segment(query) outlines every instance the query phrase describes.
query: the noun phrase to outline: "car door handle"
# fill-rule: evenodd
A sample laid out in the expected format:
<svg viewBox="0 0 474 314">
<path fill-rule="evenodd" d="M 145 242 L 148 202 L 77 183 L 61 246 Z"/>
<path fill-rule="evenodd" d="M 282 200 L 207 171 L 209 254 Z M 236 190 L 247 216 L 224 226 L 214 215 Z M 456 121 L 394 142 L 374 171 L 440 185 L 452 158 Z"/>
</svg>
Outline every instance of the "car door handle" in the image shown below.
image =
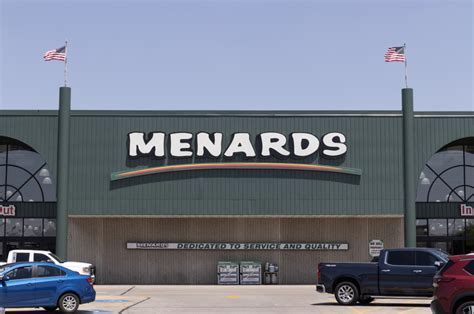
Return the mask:
<svg viewBox="0 0 474 314">
<path fill-rule="evenodd" d="M 423 271 L 421 270 L 413 270 L 414 273 L 420 273 Z"/>
<path fill-rule="evenodd" d="M 382 269 L 381 272 L 390 272 L 390 269 Z"/>
<path fill-rule="evenodd" d="M 61 283 L 65 282 L 63 281 L 65 280 L 59 280 L 56 282 Z"/>
</svg>

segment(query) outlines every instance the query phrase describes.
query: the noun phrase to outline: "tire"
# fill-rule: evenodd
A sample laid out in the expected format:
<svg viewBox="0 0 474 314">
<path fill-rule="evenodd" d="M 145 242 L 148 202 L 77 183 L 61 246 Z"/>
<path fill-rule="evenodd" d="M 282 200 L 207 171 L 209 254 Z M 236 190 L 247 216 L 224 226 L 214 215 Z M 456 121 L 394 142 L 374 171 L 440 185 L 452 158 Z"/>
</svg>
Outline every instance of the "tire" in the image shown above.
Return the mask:
<svg viewBox="0 0 474 314">
<path fill-rule="evenodd" d="M 374 298 L 370 297 L 362 297 L 359 299 L 359 303 L 362 305 L 367 305 L 374 301 Z"/>
<path fill-rule="evenodd" d="M 43 307 L 44 310 L 48 312 L 52 312 L 56 311 L 57 307 L 58 306 L 52 306 L 48 307 Z"/>
<path fill-rule="evenodd" d="M 336 286 L 335 293 L 335 297 L 338 303 L 342 305 L 352 305 L 356 304 L 359 298 L 359 292 L 356 286 L 356 285 L 351 282 L 341 282 Z"/>
<path fill-rule="evenodd" d="M 58 302 L 58 305 L 61 312 L 66 313 L 72 313 L 76 312 L 79 306 L 80 302 L 80 301 L 77 295 L 73 293 L 65 293 L 65 294 L 61 296 Z"/>
<path fill-rule="evenodd" d="M 466 314 L 470 313 L 474 313 L 474 302 L 473 300 L 462 303 L 460 306 L 458 306 L 455 313 L 458 314 L 462 314 L 466 313 Z"/>
</svg>

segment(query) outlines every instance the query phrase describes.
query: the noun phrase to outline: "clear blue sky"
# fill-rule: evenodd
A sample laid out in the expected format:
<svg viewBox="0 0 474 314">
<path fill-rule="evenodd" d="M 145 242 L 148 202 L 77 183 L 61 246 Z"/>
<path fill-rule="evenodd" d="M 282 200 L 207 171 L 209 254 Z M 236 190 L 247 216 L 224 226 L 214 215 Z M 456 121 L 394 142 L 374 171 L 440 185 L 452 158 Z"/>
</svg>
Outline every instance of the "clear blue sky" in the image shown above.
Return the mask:
<svg viewBox="0 0 474 314">
<path fill-rule="evenodd" d="M 353 0 L 275 1 L 251 0 L 229 1 L 222 0 L 124 1 L 49 1 L 1 0 L 1 28 L 0 109 L 56 109 L 58 101 L 58 89 L 63 79 L 63 63 L 56 61 L 44 62 L 41 57 L 46 50 L 60 47 L 67 37 L 70 44 L 68 65 L 70 85 L 73 89 L 73 109 L 219 109 L 224 110 L 249 109 L 278 110 L 381 109 L 396 110 L 400 108 L 400 90 L 404 85 L 403 63 L 385 63 L 382 58 L 387 47 L 407 43 L 409 83 L 415 90 L 415 110 L 474 110 L 473 97 L 473 5 L 471 0 L 375 0 L 369 1 Z"/>
</svg>

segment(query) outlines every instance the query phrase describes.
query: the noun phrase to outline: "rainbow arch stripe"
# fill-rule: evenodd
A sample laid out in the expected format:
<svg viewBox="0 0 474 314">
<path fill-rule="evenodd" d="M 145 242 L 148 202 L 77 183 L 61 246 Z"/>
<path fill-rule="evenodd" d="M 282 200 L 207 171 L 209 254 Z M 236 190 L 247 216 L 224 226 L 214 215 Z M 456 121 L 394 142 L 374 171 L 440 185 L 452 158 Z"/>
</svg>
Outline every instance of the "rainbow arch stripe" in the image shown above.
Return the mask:
<svg viewBox="0 0 474 314">
<path fill-rule="evenodd" d="M 206 163 L 184 164 L 170 165 L 146 168 L 129 171 L 125 171 L 115 172 L 111 174 L 111 181 L 113 181 L 135 177 L 147 175 L 173 172 L 184 171 L 206 170 L 221 169 L 262 169 L 285 170 L 307 171 L 322 172 L 329 172 L 360 176 L 362 173 L 362 169 L 339 167 L 314 164 L 283 163 L 261 162 L 224 162 L 222 163 Z"/>
</svg>

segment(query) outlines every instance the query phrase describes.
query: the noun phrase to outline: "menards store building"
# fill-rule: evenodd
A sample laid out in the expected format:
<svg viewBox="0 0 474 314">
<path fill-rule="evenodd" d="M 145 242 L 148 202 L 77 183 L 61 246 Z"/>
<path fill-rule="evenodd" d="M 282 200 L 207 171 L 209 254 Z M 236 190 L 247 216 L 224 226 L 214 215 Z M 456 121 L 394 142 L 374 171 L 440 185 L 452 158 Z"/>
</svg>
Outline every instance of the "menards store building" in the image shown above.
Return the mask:
<svg viewBox="0 0 474 314">
<path fill-rule="evenodd" d="M 412 112 L 412 89 L 402 91 L 403 106 L 401 111 L 277 111 L 70 111 L 70 88 L 60 88 L 60 111 L 0 111 L 0 261 L 11 250 L 17 248 L 49 249 L 71 260 L 87 261 L 97 265 L 98 283 L 169 284 L 215 284 L 217 261 L 256 261 L 277 263 L 280 269 L 279 282 L 285 284 L 314 283 L 317 264 L 321 261 L 370 261 L 369 242 L 380 239 L 385 247 L 420 246 L 436 247 L 454 253 L 474 252 L 474 112 Z"/>
</svg>

